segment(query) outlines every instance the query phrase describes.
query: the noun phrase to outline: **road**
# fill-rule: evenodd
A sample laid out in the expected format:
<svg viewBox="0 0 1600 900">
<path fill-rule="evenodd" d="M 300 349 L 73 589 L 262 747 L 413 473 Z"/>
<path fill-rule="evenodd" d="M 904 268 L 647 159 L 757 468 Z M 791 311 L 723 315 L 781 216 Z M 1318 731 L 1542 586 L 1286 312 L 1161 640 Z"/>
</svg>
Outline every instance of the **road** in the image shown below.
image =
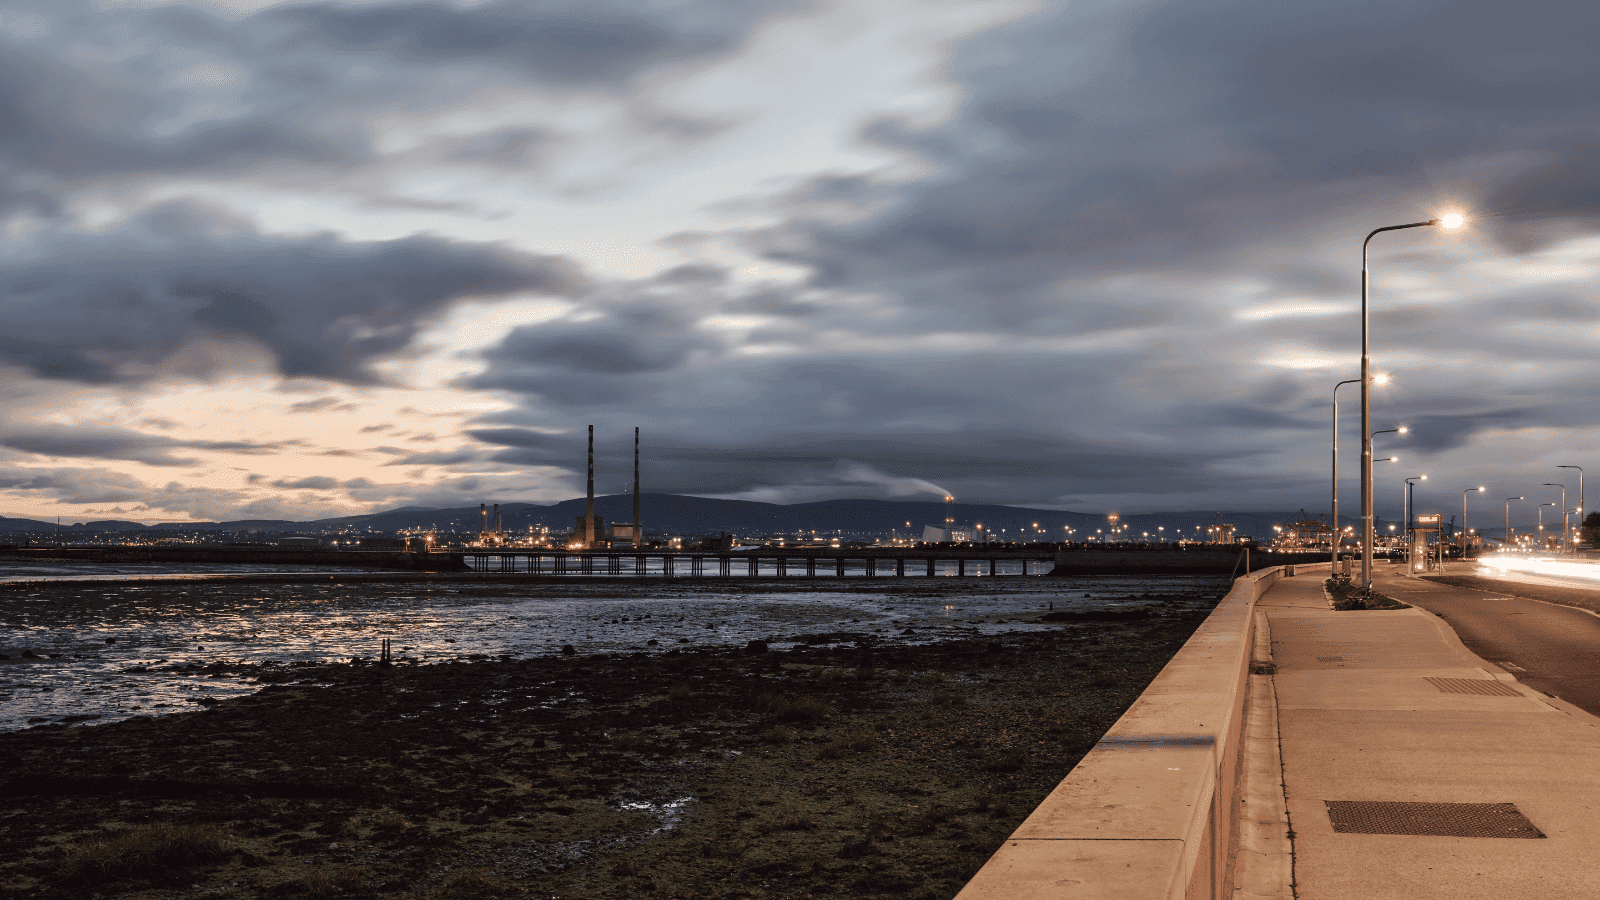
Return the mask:
<svg viewBox="0 0 1600 900">
<path fill-rule="evenodd" d="M 1450 624 L 1467 648 L 1484 659 L 1502 666 L 1530 687 L 1566 701 L 1590 713 L 1600 716 L 1600 617 L 1581 609 L 1510 596 L 1503 592 L 1459 587 L 1390 574 L 1381 570 L 1374 573 L 1374 586 L 1378 591 L 1441 616 Z M 1515 583 L 1503 582 L 1507 592 L 1517 589 Z"/>
</svg>

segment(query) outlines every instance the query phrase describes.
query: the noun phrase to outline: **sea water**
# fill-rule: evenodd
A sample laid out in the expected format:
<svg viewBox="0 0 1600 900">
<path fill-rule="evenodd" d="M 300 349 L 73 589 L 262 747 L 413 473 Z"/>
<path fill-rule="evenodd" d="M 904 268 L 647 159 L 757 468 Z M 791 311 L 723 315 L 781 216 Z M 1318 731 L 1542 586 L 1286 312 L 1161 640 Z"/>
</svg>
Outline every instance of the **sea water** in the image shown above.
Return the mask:
<svg viewBox="0 0 1600 900">
<path fill-rule="evenodd" d="M 636 583 L 587 579 L 534 583 L 478 577 L 366 583 L 323 572 L 288 583 L 238 583 L 201 575 L 185 581 L 95 580 L 53 572 L 53 580 L 12 583 L 0 594 L 0 679 L 0 731 L 50 723 L 85 724 L 196 709 L 195 704 L 254 692 L 260 668 L 374 659 L 387 639 L 397 663 L 425 664 L 472 657 L 528 657 L 561 653 L 565 644 L 584 654 L 741 647 L 757 639 L 780 651 L 831 633 L 836 639 L 919 643 L 1060 626 L 1038 621 L 1044 612 L 1153 606 L 1168 610 L 1208 608 L 1228 590 L 1229 579 L 1220 576 L 804 579 L 677 580 Z M 249 665 L 243 670 L 217 671 L 217 663 Z"/>
</svg>

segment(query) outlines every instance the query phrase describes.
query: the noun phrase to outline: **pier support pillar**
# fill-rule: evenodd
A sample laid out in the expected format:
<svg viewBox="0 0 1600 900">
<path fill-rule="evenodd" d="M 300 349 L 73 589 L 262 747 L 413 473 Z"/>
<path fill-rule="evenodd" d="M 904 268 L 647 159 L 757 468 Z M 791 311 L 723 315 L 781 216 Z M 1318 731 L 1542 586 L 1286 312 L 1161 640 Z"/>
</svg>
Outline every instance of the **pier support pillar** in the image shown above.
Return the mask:
<svg viewBox="0 0 1600 900">
<path fill-rule="evenodd" d="M 905 558 L 896 558 L 896 577 L 905 577 Z"/>
<path fill-rule="evenodd" d="M 842 556 L 836 559 L 836 576 L 841 577 L 845 576 L 845 560 Z"/>
<path fill-rule="evenodd" d="M 997 576 L 997 560 L 992 557 L 989 561 L 989 576 Z"/>
<path fill-rule="evenodd" d="M 726 556 L 718 558 L 719 566 L 719 576 L 728 578 L 731 574 L 731 558 Z"/>
<path fill-rule="evenodd" d="M 646 557 L 642 555 L 635 555 L 634 560 L 634 574 L 637 576 L 644 576 L 646 573 Z"/>
<path fill-rule="evenodd" d="M 806 572 L 807 576 L 816 576 L 816 557 L 808 557 L 806 561 Z"/>
<path fill-rule="evenodd" d="M 759 574 L 759 558 L 754 556 L 753 556 L 748 559 L 748 575 L 754 577 Z"/>
<path fill-rule="evenodd" d="M 957 562 L 958 568 L 958 576 L 965 576 L 966 570 L 966 560 L 963 558 L 958 558 Z"/>
<path fill-rule="evenodd" d="M 927 558 L 926 572 L 927 576 L 931 577 L 935 575 L 935 561 L 933 557 Z"/>
</svg>

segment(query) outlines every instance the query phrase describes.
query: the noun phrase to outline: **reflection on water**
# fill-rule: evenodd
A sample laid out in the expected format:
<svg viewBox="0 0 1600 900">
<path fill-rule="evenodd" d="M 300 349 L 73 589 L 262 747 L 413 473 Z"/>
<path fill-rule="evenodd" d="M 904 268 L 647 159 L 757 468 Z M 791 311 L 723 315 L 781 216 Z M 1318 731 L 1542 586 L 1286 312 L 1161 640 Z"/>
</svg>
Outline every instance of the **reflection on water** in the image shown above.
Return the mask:
<svg viewBox="0 0 1600 900">
<path fill-rule="evenodd" d="M 396 661 L 422 663 L 472 657 L 545 655 L 571 644 L 577 652 L 652 652 L 766 641 L 775 649 L 788 648 L 807 634 L 921 642 L 1039 627 L 1037 616 L 1046 611 L 1138 605 L 1144 596 L 1185 597 L 1162 605 L 1210 605 L 1227 590 L 1229 579 L 1215 576 L 958 579 L 863 579 L 740 583 L 680 581 L 631 585 L 582 581 L 532 584 L 466 580 L 341 583 L 336 577 L 266 585 L 209 581 L 105 584 L 91 581 L 13 584 L 0 591 L 0 653 L 12 658 L 0 663 L 0 731 L 39 721 L 94 722 L 194 708 L 192 704 L 255 691 L 256 666 L 280 667 L 377 656 L 383 639 L 392 639 Z M 26 649 L 39 658 L 20 659 Z"/>
</svg>

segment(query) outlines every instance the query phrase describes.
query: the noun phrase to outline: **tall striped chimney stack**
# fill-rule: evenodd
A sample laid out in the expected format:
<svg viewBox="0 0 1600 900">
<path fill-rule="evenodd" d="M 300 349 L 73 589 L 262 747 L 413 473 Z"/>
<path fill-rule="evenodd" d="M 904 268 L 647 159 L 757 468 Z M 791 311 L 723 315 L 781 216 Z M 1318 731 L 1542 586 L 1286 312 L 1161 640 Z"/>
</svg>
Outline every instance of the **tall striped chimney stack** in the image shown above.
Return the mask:
<svg viewBox="0 0 1600 900">
<path fill-rule="evenodd" d="M 641 517 L 640 468 L 640 429 L 635 427 L 635 460 L 633 486 L 633 542 L 635 549 L 643 546 L 643 537 Z"/>
<path fill-rule="evenodd" d="M 589 425 L 588 430 L 587 500 L 584 530 L 584 547 L 592 547 L 596 538 L 595 531 L 594 467 L 594 425 Z"/>
</svg>

